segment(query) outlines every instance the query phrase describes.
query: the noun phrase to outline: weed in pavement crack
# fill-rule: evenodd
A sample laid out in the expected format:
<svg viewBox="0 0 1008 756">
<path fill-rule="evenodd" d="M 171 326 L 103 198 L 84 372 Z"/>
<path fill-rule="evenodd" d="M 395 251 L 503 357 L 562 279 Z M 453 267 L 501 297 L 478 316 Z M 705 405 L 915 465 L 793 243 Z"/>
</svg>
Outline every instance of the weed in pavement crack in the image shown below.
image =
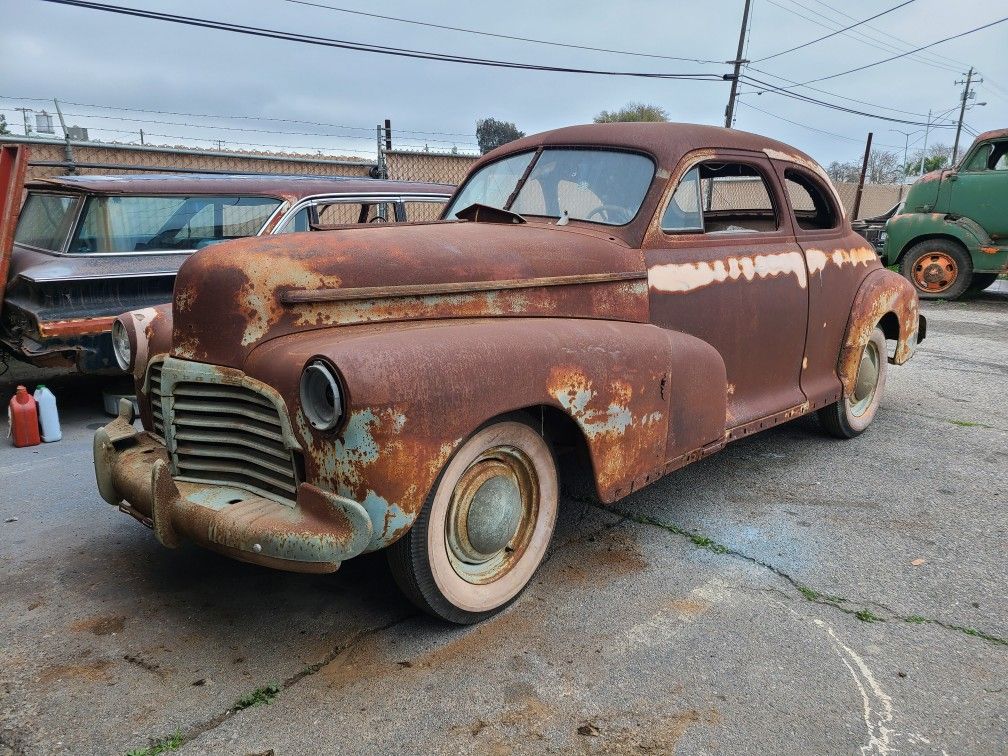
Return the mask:
<svg viewBox="0 0 1008 756">
<path fill-rule="evenodd" d="M 902 616 L 891 612 L 889 617 L 878 616 L 865 607 L 850 607 L 848 599 L 819 592 L 798 580 L 774 565 L 716 541 L 706 535 L 687 530 L 673 523 L 665 522 L 616 507 L 603 506 L 596 502 L 587 502 L 604 511 L 614 513 L 636 523 L 660 528 L 691 541 L 695 546 L 719 555 L 727 555 L 747 561 L 769 570 L 789 583 L 808 601 L 831 607 L 866 623 L 893 621 L 900 621 L 913 624 L 928 624 L 955 631 L 996 644 L 1008 646 L 1008 639 L 992 635 L 980 630 L 917 615 Z"/>
<path fill-rule="evenodd" d="M 174 751 L 205 733 L 217 727 L 242 710 L 258 705 L 269 703 L 280 693 L 306 677 L 314 674 L 369 636 L 384 631 L 415 617 L 417 613 L 411 613 L 380 626 L 361 631 L 350 638 L 347 642 L 335 647 L 319 661 L 309 665 L 287 678 L 282 683 L 264 686 L 242 697 L 232 706 L 209 719 L 192 725 L 184 731 L 180 730 L 168 737 L 159 739 L 151 739 L 149 747 L 129 751 L 127 756 L 154 756 L 169 751 Z"/>
</svg>

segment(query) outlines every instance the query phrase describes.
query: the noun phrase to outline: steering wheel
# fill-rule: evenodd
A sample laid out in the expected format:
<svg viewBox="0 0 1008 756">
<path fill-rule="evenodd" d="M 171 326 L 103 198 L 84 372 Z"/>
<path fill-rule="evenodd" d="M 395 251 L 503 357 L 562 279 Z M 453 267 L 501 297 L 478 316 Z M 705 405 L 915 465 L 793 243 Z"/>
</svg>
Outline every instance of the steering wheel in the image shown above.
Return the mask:
<svg viewBox="0 0 1008 756">
<path fill-rule="evenodd" d="M 375 216 L 368 221 L 368 223 L 387 223 L 389 219 L 379 216 Z"/>
<path fill-rule="evenodd" d="M 628 223 L 632 216 L 628 209 L 624 207 L 612 204 L 601 204 L 586 214 L 585 219 L 590 221 L 592 217 L 598 215 L 600 221 L 620 225 Z"/>
</svg>

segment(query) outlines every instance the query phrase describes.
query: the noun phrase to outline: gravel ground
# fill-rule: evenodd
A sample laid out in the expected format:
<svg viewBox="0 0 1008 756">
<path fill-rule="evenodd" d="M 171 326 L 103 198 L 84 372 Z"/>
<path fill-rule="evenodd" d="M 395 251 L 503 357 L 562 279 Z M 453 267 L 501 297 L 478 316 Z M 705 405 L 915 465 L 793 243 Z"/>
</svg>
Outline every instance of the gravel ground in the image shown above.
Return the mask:
<svg viewBox="0 0 1008 756">
<path fill-rule="evenodd" d="M 91 435 L 103 422 L 99 380 L 45 375 L 61 403 L 65 440 L 31 449 L 0 448 L 0 615 L 4 649 L 0 666 L 0 753 L 122 753 L 164 742 L 184 754 L 429 753 L 744 753 L 1003 754 L 1008 752 L 1008 614 L 1004 477 L 1008 464 L 1008 284 L 967 302 L 925 304 L 929 335 L 911 364 L 892 370 L 881 412 L 870 430 L 854 441 L 833 441 L 806 419 L 748 438 L 607 508 L 564 500 L 554 552 L 518 603 L 484 625 L 459 630 L 419 615 L 397 593 L 380 554 L 353 560 L 332 576 L 289 575 L 245 565 L 190 547 L 166 551 L 146 529 L 100 501 L 93 482 Z M 21 368 L 0 378 L 5 399 L 16 381 L 38 382 L 41 374 Z"/>
</svg>

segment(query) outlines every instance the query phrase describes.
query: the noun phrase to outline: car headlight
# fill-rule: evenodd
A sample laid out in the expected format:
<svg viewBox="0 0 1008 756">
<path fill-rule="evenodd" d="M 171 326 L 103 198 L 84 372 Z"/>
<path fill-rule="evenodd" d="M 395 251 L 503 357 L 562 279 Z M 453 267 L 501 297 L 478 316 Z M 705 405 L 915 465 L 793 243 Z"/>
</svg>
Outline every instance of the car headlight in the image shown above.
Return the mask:
<svg viewBox="0 0 1008 756">
<path fill-rule="evenodd" d="M 887 232 L 885 231 L 881 231 L 878 237 L 878 239 L 880 243 L 884 243 L 886 241 L 887 237 Z"/>
<path fill-rule="evenodd" d="M 125 326 L 118 318 L 113 324 L 111 333 L 114 355 L 119 367 L 124 371 L 130 371 L 132 364 L 132 352 L 129 335 Z"/>
<path fill-rule="evenodd" d="M 313 360 L 307 364 L 301 375 L 300 386 L 300 399 L 302 412 L 313 428 L 322 431 L 332 430 L 339 424 L 343 411 L 343 398 L 338 377 L 330 366 L 321 360 Z"/>
</svg>

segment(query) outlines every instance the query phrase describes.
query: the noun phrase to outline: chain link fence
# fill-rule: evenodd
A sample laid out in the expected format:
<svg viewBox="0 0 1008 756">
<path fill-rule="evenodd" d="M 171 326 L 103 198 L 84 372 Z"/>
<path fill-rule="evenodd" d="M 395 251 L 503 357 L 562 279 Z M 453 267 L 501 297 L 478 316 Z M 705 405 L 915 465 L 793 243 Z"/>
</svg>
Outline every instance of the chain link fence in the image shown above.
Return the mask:
<svg viewBox="0 0 1008 756">
<path fill-rule="evenodd" d="M 425 151 L 383 150 L 383 158 L 389 180 L 411 181 L 441 183 L 455 185 L 459 185 L 479 156 L 466 154 L 429 152 Z"/>
</svg>

